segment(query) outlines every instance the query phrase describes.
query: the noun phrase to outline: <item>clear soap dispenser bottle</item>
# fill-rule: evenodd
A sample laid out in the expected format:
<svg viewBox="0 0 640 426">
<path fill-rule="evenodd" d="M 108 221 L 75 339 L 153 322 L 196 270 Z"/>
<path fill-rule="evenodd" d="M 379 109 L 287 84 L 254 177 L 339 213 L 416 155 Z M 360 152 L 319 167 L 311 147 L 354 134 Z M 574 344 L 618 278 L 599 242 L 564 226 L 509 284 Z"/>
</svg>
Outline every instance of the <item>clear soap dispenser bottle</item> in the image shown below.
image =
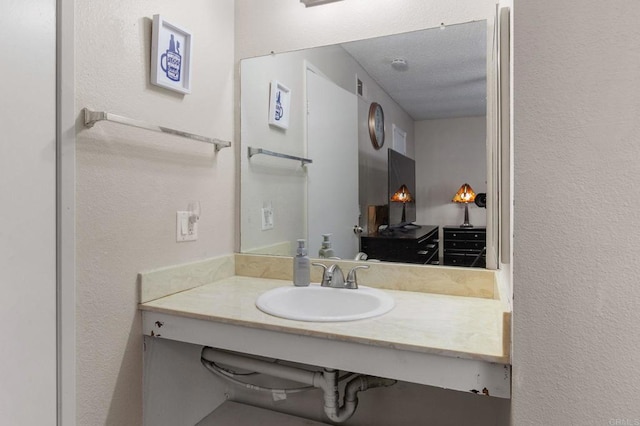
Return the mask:
<svg viewBox="0 0 640 426">
<path fill-rule="evenodd" d="M 330 239 L 330 238 L 332 234 L 323 234 L 323 239 L 320 250 L 319 251 L 319 257 L 322 258 L 331 258 L 335 256 Z"/>
<path fill-rule="evenodd" d="M 293 282 L 295 286 L 308 286 L 310 283 L 310 260 L 307 254 L 307 250 L 305 246 L 305 239 L 297 239 L 298 244 L 297 253 L 293 260 Z"/>
</svg>

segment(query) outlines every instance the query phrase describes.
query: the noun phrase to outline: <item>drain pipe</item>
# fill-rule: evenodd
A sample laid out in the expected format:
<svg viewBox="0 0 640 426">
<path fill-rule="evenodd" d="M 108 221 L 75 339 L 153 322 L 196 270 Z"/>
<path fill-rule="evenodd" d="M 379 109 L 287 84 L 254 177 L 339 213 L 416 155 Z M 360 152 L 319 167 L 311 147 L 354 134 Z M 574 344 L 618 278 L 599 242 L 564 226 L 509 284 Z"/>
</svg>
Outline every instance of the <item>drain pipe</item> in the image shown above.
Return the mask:
<svg viewBox="0 0 640 426">
<path fill-rule="evenodd" d="M 309 385 L 323 390 L 324 396 L 324 411 L 328 418 L 337 423 L 343 422 L 349 419 L 356 410 L 358 402 L 357 393 L 371 388 L 391 386 L 397 382 L 394 380 L 364 375 L 359 375 L 349 381 L 346 385 L 344 403 L 341 407 L 339 403 L 338 370 L 326 369 L 322 372 L 316 371 L 315 372 L 266 361 L 208 347 L 205 347 L 202 352 L 201 359 L 217 364 L 221 364 L 277 377 Z"/>
<path fill-rule="evenodd" d="M 317 383 L 321 380 L 322 373 L 305 370 L 245 356 L 208 347 L 202 350 L 202 358 L 209 362 L 231 366 L 245 370 L 253 371 L 317 387 Z"/>
<path fill-rule="evenodd" d="M 386 387 L 394 385 L 397 381 L 395 380 L 365 375 L 359 375 L 350 380 L 346 386 L 343 406 L 339 406 L 339 393 L 337 383 L 337 370 L 325 369 L 323 375 L 325 384 L 322 388 L 324 392 L 324 411 L 328 418 L 334 422 L 339 423 L 346 421 L 355 413 L 358 403 L 358 392 L 378 387 Z"/>
</svg>

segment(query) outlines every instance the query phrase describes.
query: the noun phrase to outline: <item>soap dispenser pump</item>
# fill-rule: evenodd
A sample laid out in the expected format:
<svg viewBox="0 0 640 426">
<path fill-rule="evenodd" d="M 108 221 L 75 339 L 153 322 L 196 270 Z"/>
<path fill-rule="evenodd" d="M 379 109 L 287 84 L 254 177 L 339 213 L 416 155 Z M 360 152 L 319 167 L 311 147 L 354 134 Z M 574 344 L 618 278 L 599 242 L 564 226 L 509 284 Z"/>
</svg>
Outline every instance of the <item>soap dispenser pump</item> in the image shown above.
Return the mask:
<svg viewBox="0 0 640 426">
<path fill-rule="evenodd" d="M 334 251 L 331 247 L 332 247 L 331 243 L 330 238 L 332 234 L 323 234 L 323 239 L 320 250 L 319 251 L 319 257 L 322 258 L 331 258 L 335 256 Z"/>
<path fill-rule="evenodd" d="M 293 260 L 293 282 L 295 286 L 308 286 L 310 283 L 310 260 L 307 254 L 307 250 L 305 246 L 305 239 L 297 239 L 298 244 L 297 253 Z"/>
</svg>

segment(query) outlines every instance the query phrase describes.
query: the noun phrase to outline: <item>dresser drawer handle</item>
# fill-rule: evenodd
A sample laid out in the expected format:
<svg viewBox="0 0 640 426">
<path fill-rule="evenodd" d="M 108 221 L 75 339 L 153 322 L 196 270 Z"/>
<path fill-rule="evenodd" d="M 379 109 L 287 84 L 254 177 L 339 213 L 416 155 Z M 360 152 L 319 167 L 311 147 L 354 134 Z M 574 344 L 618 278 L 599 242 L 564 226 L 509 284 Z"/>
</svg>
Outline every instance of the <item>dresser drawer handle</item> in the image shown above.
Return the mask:
<svg viewBox="0 0 640 426">
<path fill-rule="evenodd" d="M 432 249 L 436 247 L 436 245 L 434 244 L 428 244 L 427 243 L 426 248 Z"/>
<path fill-rule="evenodd" d="M 422 255 L 426 255 L 430 252 L 423 250 L 419 251 L 418 250 L 417 254 Z"/>
</svg>

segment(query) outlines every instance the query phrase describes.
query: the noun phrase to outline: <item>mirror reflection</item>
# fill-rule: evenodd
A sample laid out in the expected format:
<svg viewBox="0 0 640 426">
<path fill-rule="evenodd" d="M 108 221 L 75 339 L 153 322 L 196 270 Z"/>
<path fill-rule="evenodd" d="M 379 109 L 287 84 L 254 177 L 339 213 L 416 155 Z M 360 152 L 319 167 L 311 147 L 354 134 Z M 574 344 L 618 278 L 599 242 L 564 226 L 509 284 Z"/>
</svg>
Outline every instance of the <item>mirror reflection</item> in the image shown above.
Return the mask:
<svg viewBox="0 0 640 426">
<path fill-rule="evenodd" d="M 294 256 L 298 238 L 304 238 L 311 256 L 447 265 L 484 267 L 486 212 L 484 205 L 487 188 L 486 118 L 487 80 L 487 21 L 474 22 L 243 60 L 241 66 L 241 252 Z"/>
</svg>

